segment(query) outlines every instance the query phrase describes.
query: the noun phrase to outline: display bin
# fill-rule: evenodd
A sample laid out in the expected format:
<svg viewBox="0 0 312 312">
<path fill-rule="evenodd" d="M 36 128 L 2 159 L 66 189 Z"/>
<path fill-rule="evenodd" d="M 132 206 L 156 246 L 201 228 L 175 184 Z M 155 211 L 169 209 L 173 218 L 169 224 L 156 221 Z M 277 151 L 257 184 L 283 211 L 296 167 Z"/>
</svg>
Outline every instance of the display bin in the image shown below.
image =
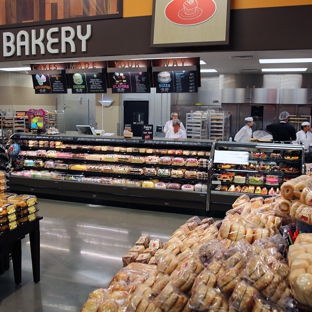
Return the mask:
<svg viewBox="0 0 312 312">
<path fill-rule="evenodd" d="M 304 148 L 300 145 L 264 143 L 243 143 L 237 142 L 217 141 L 214 146 L 214 152 L 211 157 L 212 164 L 210 198 L 210 204 L 209 206 L 211 211 L 226 211 L 230 209 L 235 199 L 244 193 L 251 197 L 260 196 L 266 197 L 275 195 L 279 193 L 282 183 L 288 180 L 296 177 L 304 173 Z M 226 177 L 232 175 L 227 179 Z"/>
<path fill-rule="evenodd" d="M 18 134 L 11 137 L 12 141 L 19 144 L 21 148 L 19 159 L 10 177 L 10 191 L 20 193 L 30 192 L 40 197 L 100 204 L 126 205 L 135 208 L 140 205 L 148 209 L 161 208 L 167 211 L 175 210 L 179 212 L 192 211 L 205 214 L 209 210 L 208 189 L 210 157 L 214 141 L 206 140 L 183 140 L 179 141 L 162 139 L 148 140 L 143 140 L 135 138 L 129 139 L 118 137 L 83 136 Z M 160 157 L 166 157 L 176 160 L 168 164 L 159 162 Z M 158 182 L 167 187 L 164 189 L 151 187 Z M 181 188 L 186 184 L 191 185 L 191 191 L 185 191 Z M 145 159 L 142 163 L 131 163 L 135 160 Z M 201 185 L 200 191 L 195 191 L 195 185 Z M 147 159 L 152 159 L 152 163 L 146 163 Z M 154 164 L 153 157 L 157 160 Z"/>
</svg>

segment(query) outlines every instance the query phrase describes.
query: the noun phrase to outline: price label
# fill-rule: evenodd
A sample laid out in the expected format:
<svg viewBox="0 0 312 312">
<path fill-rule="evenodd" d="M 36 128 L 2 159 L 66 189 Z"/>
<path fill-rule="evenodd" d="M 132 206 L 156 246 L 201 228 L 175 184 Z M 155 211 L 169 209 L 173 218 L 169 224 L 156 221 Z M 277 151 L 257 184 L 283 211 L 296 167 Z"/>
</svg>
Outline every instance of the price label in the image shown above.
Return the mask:
<svg viewBox="0 0 312 312">
<path fill-rule="evenodd" d="M 216 150 L 215 153 L 214 159 L 214 163 L 231 164 L 238 164 L 247 165 L 249 162 L 249 153 L 244 151 L 222 151 Z"/>
</svg>

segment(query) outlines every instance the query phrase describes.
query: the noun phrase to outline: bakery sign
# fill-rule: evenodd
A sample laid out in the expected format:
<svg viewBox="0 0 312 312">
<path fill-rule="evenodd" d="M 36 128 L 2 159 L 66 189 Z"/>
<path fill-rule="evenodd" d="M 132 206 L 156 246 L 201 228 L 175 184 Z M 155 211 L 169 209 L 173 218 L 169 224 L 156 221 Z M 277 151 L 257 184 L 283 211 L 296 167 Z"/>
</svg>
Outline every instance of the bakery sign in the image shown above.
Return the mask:
<svg viewBox="0 0 312 312">
<path fill-rule="evenodd" d="M 230 4 L 230 0 L 154 0 L 152 34 L 151 46 L 161 46 L 174 45 L 178 46 L 224 44 L 228 44 L 229 38 L 229 26 Z"/>
<path fill-rule="evenodd" d="M 87 52 L 88 42 L 92 35 L 92 27 L 90 23 L 84 27 L 77 25 L 74 27 L 70 26 L 56 27 L 52 27 L 48 29 L 43 28 L 37 29 L 24 29 L 17 32 L 9 31 L 5 31 L 2 35 L 3 57 L 24 56 L 37 56 L 44 55 L 49 53 L 53 55 L 66 54 L 71 53 L 73 54 L 79 51 L 83 52 Z"/>
</svg>

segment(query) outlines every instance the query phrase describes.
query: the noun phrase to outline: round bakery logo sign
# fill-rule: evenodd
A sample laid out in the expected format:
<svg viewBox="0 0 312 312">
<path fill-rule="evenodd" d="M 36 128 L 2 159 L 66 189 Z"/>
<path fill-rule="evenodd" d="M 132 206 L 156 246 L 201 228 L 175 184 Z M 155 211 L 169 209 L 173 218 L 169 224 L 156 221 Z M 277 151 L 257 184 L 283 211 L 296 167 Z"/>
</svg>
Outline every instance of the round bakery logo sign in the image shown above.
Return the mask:
<svg viewBox="0 0 312 312">
<path fill-rule="evenodd" d="M 200 24 L 205 22 L 211 18 L 215 13 L 217 9 L 217 6 L 214 0 L 173 0 L 165 7 L 165 15 L 169 21 L 175 24 L 188 26 Z"/>
</svg>

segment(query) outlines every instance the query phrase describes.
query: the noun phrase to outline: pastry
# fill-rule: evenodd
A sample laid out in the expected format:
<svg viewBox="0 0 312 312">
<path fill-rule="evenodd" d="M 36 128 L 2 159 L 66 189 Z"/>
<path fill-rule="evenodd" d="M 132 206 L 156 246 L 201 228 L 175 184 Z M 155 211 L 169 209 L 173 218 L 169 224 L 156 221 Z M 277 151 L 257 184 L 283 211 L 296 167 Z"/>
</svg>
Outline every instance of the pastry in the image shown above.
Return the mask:
<svg viewBox="0 0 312 312">
<path fill-rule="evenodd" d="M 262 192 L 261 187 L 259 186 L 257 186 L 255 190 L 255 194 L 261 194 Z"/>
</svg>

